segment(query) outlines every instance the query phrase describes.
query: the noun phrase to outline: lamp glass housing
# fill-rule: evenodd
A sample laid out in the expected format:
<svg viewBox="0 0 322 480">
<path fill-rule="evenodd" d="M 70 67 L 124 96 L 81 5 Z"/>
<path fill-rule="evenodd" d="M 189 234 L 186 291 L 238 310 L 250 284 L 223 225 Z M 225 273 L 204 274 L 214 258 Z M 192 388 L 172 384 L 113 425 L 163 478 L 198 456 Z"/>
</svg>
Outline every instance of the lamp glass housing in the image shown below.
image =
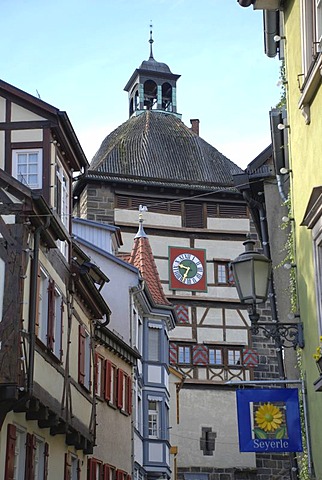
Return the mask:
<svg viewBox="0 0 322 480">
<path fill-rule="evenodd" d="M 253 241 L 249 240 L 243 243 L 246 247 L 246 251 L 241 254 L 235 260 L 231 262 L 232 267 L 237 290 L 240 299 L 242 303 L 253 304 L 258 304 L 263 302 L 267 299 L 269 282 L 271 274 L 271 261 L 264 255 L 253 250 Z"/>
</svg>

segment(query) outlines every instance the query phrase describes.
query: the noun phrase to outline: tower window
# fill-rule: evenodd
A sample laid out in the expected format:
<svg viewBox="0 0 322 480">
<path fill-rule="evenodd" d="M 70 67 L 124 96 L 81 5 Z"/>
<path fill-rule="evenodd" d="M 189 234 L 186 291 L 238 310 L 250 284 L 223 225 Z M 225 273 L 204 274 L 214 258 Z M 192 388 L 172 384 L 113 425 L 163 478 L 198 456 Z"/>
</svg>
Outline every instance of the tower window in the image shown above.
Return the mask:
<svg viewBox="0 0 322 480">
<path fill-rule="evenodd" d="M 185 203 L 184 218 L 184 227 L 193 228 L 205 228 L 205 221 L 206 217 L 204 213 L 204 205 L 201 203 Z"/>
</svg>

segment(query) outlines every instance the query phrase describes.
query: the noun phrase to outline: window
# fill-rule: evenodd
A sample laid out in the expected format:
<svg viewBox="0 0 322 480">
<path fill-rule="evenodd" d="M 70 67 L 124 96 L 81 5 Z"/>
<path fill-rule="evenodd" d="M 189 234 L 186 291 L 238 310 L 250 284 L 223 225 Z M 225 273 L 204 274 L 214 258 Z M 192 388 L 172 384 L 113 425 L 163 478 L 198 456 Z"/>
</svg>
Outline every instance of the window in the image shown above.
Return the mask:
<svg viewBox="0 0 322 480">
<path fill-rule="evenodd" d="M 159 438 L 159 414 L 158 403 L 160 402 L 154 401 L 149 401 L 148 404 L 148 433 L 149 437 L 155 438 Z"/>
<path fill-rule="evenodd" d="M 218 348 L 209 348 L 209 364 L 216 365 L 222 365 L 223 363 L 223 354 L 222 349 Z"/>
<path fill-rule="evenodd" d="M 141 354 L 142 352 L 142 320 L 136 309 L 133 309 L 132 316 L 133 314 L 133 320 L 134 336 L 133 334 L 134 341 L 134 345 Z"/>
<path fill-rule="evenodd" d="M 70 198 L 70 192 L 69 194 L 70 186 L 70 181 L 66 171 L 63 167 L 59 159 L 56 159 L 57 163 L 56 164 L 55 197 L 55 205 L 56 211 L 62 222 L 67 229 L 69 229 L 69 222 L 70 204 L 69 206 Z"/>
<path fill-rule="evenodd" d="M 103 357 L 96 353 L 95 356 L 95 380 L 94 378 L 95 384 L 95 394 L 100 397 L 104 399 L 105 388 L 104 384 L 105 380 L 105 360 Z"/>
<path fill-rule="evenodd" d="M 160 335 L 161 329 L 157 326 L 152 326 L 154 327 L 149 327 L 148 332 L 148 360 L 151 361 L 159 361 L 160 359 Z"/>
<path fill-rule="evenodd" d="M 118 380 L 117 393 L 117 405 L 120 410 L 128 414 L 132 413 L 131 412 L 132 402 L 132 388 L 131 377 L 122 370 L 118 368 L 117 382 Z"/>
<path fill-rule="evenodd" d="M 90 334 L 86 329 L 84 325 L 79 325 L 79 357 L 78 362 L 79 370 L 78 379 L 80 384 L 84 386 L 88 390 L 90 390 L 91 384 L 91 347 Z"/>
<path fill-rule="evenodd" d="M 81 467 L 81 463 L 77 456 L 73 454 L 70 452 L 66 453 L 65 454 L 64 477 L 64 480 L 76 480 L 80 479 Z M 96 478 L 100 478 L 102 477 L 98 477 Z M 95 478 L 97 477 L 92 477 Z"/>
<path fill-rule="evenodd" d="M 48 464 L 49 446 L 41 438 L 26 432 L 26 430 L 19 426 L 9 424 L 7 431 L 7 444 L 5 470 L 5 480 L 23 480 L 27 479 L 38 480 L 47 480 L 48 476 Z"/>
<path fill-rule="evenodd" d="M 310 69 L 311 65 L 315 58 L 316 53 L 321 51 L 322 43 L 321 45 L 322 37 L 322 4 L 321 0 L 301 0 L 301 23 L 302 45 L 302 58 L 303 72 L 306 76 Z"/>
<path fill-rule="evenodd" d="M 233 349 L 228 349 L 228 365 L 241 365 L 241 350 Z"/>
<path fill-rule="evenodd" d="M 117 367 L 108 360 L 106 360 L 105 369 L 105 400 L 109 401 L 112 405 L 117 405 Z"/>
<path fill-rule="evenodd" d="M 181 364 L 190 364 L 191 362 L 191 346 L 185 346 L 179 345 L 178 348 L 178 363 Z"/>
<path fill-rule="evenodd" d="M 62 342 L 63 320 L 63 298 L 60 290 L 56 287 L 54 282 L 43 269 L 40 269 L 39 276 L 39 283 L 38 287 L 39 299 L 36 329 L 37 336 L 43 343 L 57 358 L 62 359 Z"/>
<path fill-rule="evenodd" d="M 232 271 L 230 268 L 230 262 L 227 260 L 214 260 L 214 268 L 215 284 L 219 286 L 221 285 L 224 286 L 230 286 L 234 285 L 234 280 Z"/>
<path fill-rule="evenodd" d="M 38 189 L 42 188 L 42 149 L 27 149 L 25 150 L 13 150 L 13 154 L 12 175 L 18 180 L 32 189 Z"/>
</svg>

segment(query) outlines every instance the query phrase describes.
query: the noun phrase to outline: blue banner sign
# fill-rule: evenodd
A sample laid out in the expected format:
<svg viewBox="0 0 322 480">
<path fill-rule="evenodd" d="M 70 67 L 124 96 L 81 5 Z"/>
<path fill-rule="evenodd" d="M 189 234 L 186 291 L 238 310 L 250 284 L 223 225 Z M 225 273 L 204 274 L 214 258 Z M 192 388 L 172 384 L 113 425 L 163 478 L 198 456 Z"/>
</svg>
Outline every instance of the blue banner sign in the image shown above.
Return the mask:
<svg viewBox="0 0 322 480">
<path fill-rule="evenodd" d="M 276 452 L 301 452 L 303 449 L 302 445 L 300 415 L 298 389 L 294 388 L 273 388 L 271 389 L 245 389 L 236 391 L 237 399 L 238 428 L 239 432 L 239 444 L 241 452 L 259 452 L 263 453 Z"/>
</svg>

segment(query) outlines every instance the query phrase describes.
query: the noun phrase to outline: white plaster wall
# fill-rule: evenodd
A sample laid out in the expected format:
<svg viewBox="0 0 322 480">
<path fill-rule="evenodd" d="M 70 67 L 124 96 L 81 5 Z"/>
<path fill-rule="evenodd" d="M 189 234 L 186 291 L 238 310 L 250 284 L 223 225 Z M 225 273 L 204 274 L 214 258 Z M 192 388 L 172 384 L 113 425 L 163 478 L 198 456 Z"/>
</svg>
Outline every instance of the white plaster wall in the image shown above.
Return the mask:
<svg viewBox="0 0 322 480">
<path fill-rule="evenodd" d="M 237 257 L 241 253 L 245 250 L 242 242 L 239 243 L 235 241 L 216 240 L 208 241 L 210 240 L 197 239 L 196 242 L 195 248 L 203 248 L 207 250 L 207 260 L 220 259 L 233 259 Z"/>
<path fill-rule="evenodd" d="M 223 330 L 219 328 L 218 329 L 210 328 L 199 328 L 197 333 L 198 337 L 198 343 L 218 342 L 222 342 L 224 341 L 223 334 Z"/>
<path fill-rule="evenodd" d="M 38 115 L 29 110 L 26 109 L 16 104 L 12 103 L 11 112 L 11 121 L 30 121 L 28 120 L 34 121 L 41 120 L 45 120 L 45 118 Z"/>
<path fill-rule="evenodd" d="M 210 286 L 208 284 L 208 296 L 213 297 L 217 299 L 230 300 L 238 300 L 239 303 L 236 287 L 235 289 L 234 287 Z M 199 293 L 200 294 L 196 294 L 200 296 L 204 295 L 205 294 Z"/>
<path fill-rule="evenodd" d="M 223 321 L 222 316 L 222 309 L 220 308 L 213 308 L 209 309 L 205 318 L 203 322 L 203 325 L 222 325 Z M 197 308 L 197 319 L 201 319 L 204 314 L 205 314 L 206 308 L 198 307 Z"/>
<path fill-rule="evenodd" d="M 0 97 L 0 122 L 5 122 L 6 116 L 6 99 L 4 97 Z"/>
<path fill-rule="evenodd" d="M 251 453 L 239 453 L 235 392 L 231 391 L 215 389 L 206 389 L 200 390 L 182 388 L 180 392 L 180 424 L 173 423 L 171 434 L 178 446 L 178 465 L 185 467 L 193 466 L 196 467 L 211 467 L 221 468 L 244 467 L 255 467 L 255 454 Z M 204 456 L 200 447 L 201 427 L 211 427 L 217 434 L 214 456 Z"/>
<path fill-rule="evenodd" d="M 233 329 L 227 329 L 226 332 L 226 341 L 229 343 L 241 343 L 247 345 L 248 341 L 247 330 L 244 330 L 235 328 Z"/>
<path fill-rule="evenodd" d="M 247 311 L 240 311 L 227 309 L 225 313 L 225 315 L 226 325 L 231 326 L 242 326 L 249 325 L 250 323 L 249 317 L 247 313 Z M 242 319 L 240 315 L 242 315 Z"/>
<path fill-rule="evenodd" d="M 115 209 L 115 223 L 138 223 L 138 210 L 131 211 L 124 209 Z M 144 228 L 148 228 L 150 226 L 157 226 L 165 224 L 165 215 L 152 212 L 144 212 Z M 168 214 L 170 215 L 166 215 L 166 224 L 171 227 L 181 227 L 181 216 L 177 215 L 172 215 Z"/>
<path fill-rule="evenodd" d="M 5 133 L 6 132 L 2 131 L 0 133 L 0 168 L 4 170 L 4 166 L 5 150 Z"/>
<path fill-rule="evenodd" d="M 192 337 L 192 327 L 178 326 L 170 332 L 171 338 L 172 339 L 191 339 Z"/>
<path fill-rule="evenodd" d="M 111 260 L 98 253 L 86 246 L 81 245 L 81 247 L 90 258 L 92 262 L 99 266 L 103 272 L 107 275 L 110 280 L 103 288 L 101 292 L 112 313 L 108 327 L 111 331 L 115 332 L 120 335 L 125 342 L 132 344 L 131 334 L 130 311 L 130 288 L 138 285 L 138 274 Z"/>
<path fill-rule="evenodd" d="M 43 130 L 41 129 L 32 129 L 28 130 L 13 130 L 11 133 L 11 142 L 25 142 L 38 141 L 42 141 L 43 139 Z"/>
<path fill-rule="evenodd" d="M 211 230 L 215 230 L 219 232 L 241 232 L 245 233 L 249 232 L 249 219 L 245 218 L 236 219 L 226 218 L 208 218 L 207 227 Z"/>
<path fill-rule="evenodd" d="M 36 352 L 35 358 L 34 379 L 41 387 L 47 391 L 49 395 L 56 399 L 60 402 L 62 397 L 63 387 L 63 383 L 64 379 L 62 375 L 54 368 L 40 355 Z"/>
<path fill-rule="evenodd" d="M 141 465 L 143 465 L 143 443 L 141 437 L 134 433 L 134 460 Z"/>
</svg>

